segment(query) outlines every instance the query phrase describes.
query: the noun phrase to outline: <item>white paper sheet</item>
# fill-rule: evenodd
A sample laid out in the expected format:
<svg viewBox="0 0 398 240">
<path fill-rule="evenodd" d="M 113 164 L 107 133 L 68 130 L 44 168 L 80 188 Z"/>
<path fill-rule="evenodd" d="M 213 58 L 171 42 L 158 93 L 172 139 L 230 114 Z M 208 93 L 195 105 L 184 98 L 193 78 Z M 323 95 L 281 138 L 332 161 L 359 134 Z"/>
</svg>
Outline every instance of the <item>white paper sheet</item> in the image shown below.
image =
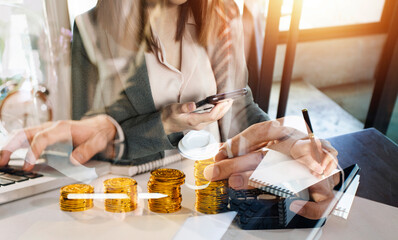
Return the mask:
<svg viewBox="0 0 398 240">
<path fill-rule="evenodd" d="M 189 217 L 184 223 L 173 239 L 176 240 L 187 240 L 185 239 L 194 240 L 216 240 L 221 239 L 229 227 L 237 213 L 232 211 L 228 212 L 219 214 L 198 216 Z"/>
<path fill-rule="evenodd" d="M 357 190 L 358 189 L 360 176 L 358 175 L 357 175 L 352 182 L 349 187 L 343 195 L 332 214 L 339 217 L 346 219 L 347 219 Z"/>
</svg>

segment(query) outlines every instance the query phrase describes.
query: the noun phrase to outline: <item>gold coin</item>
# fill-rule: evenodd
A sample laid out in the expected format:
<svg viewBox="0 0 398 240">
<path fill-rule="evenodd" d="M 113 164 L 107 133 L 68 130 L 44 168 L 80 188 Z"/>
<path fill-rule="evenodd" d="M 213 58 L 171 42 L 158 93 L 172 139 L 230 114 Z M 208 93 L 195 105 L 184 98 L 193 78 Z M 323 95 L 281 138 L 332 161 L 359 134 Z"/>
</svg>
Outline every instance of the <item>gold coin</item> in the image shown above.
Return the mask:
<svg viewBox="0 0 398 240">
<path fill-rule="evenodd" d="M 162 169 L 158 169 L 151 171 L 151 176 L 152 176 L 158 180 L 158 181 L 165 180 L 169 181 L 170 180 L 176 180 L 180 179 L 185 178 L 185 174 L 183 172 L 176 169 L 168 169 L 164 168 Z"/>
<path fill-rule="evenodd" d="M 181 186 L 185 180 L 185 175 L 183 172 L 176 169 L 156 169 L 151 172 L 151 176 L 148 182 L 148 193 L 162 193 L 167 195 L 168 197 L 157 199 L 148 199 L 148 206 L 151 211 L 161 213 L 170 213 L 175 212 L 181 209 L 181 204 L 182 200 L 181 193 Z"/>
<path fill-rule="evenodd" d="M 208 184 L 207 188 L 195 190 L 196 195 L 195 208 L 198 212 L 209 214 L 214 214 L 223 212 L 227 211 L 228 201 L 229 201 L 228 192 L 228 184 L 227 180 L 216 181 L 210 182 L 204 178 L 203 170 L 209 165 L 213 164 L 215 162 L 211 159 L 208 160 L 196 161 L 194 165 L 195 186 L 200 186 Z"/>
<path fill-rule="evenodd" d="M 68 194 L 73 193 L 92 193 L 94 192 L 94 188 L 90 185 L 84 184 L 71 184 L 73 185 L 68 185 L 61 188 L 60 191 L 62 197 L 67 198 Z"/>
<path fill-rule="evenodd" d="M 94 191 L 94 189 L 91 185 L 83 184 L 71 184 L 73 185 L 69 185 L 62 187 L 60 190 L 62 194 L 64 192 L 69 193 L 90 193 Z"/>
<path fill-rule="evenodd" d="M 95 188 L 90 185 L 84 184 L 71 184 L 73 185 L 68 185 L 61 188 L 60 191 L 60 199 L 59 203 L 60 205 L 60 209 L 63 211 L 76 212 L 80 211 L 84 211 L 93 207 L 94 206 L 93 201 L 92 199 L 69 199 L 67 198 L 69 194 L 74 193 L 93 193 Z"/>
<path fill-rule="evenodd" d="M 137 183 L 134 179 L 130 178 L 112 178 L 104 181 L 104 186 L 108 188 L 123 188 L 137 185 Z"/>
<path fill-rule="evenodd" d="M 134 211 L 137 207 L 137 183 L 134 179 L 130 178 L 112 178 L 104 181 L 104 191 L 107 193 L 126 193 L 129 197 L 129 199 L 106 199 L 104 205 L 105 203 L 105 210 L 109 212 L 127 212 Z"/>
</svg>

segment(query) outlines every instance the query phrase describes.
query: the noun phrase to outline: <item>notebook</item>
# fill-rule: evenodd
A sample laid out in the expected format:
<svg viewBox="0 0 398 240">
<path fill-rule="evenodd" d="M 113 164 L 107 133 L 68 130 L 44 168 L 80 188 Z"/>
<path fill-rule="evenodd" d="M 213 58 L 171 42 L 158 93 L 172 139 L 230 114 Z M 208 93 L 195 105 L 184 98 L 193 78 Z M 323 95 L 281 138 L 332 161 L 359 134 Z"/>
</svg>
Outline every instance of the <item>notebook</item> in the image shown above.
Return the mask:
<svg viewBox="0 0 398 240">
<path fill-rule="evenodd" d="M 293 196 L 312 185 L 322 180 L 322 179 L 315 177 L 306 166 L 293 159 L 289 156 L 273 150 L 269 150 L 249 179 L 249 185 L 260 189 L 275 195 L 286 198 Z M 329 176 L 339 172 L 336 168 Z"/>
<path fill-rule="evenodd" d="M 360 171 L 360 167 L 356 164 L 355 164 L 348 167 L 344 168 L 342 172 L 337 173 L 340 179 L 339 183 L 333 188 L 334 195 L 334 199 L 329 203 L 329 208 L 334 206 L 333 215 L 335 215 L 344 218 L 348 216 L 356 190 L 359 184 L 359 177 L 358 172 Z M 304 218 L 291 211 L 290 210 L 290 204 L 297 199 L 304 200 L 299 197 L 293 196 L 295 197 L 285 198 L 283 201 L 279 202 L 278 208 L 279 214 L 279 220 L 281 224 L 288 228 L 305 227 L 319 227 L 323 225 L 326 220 L 326 215 L 324 218 L 317 220 L 313 220 Z"/>
</svg>

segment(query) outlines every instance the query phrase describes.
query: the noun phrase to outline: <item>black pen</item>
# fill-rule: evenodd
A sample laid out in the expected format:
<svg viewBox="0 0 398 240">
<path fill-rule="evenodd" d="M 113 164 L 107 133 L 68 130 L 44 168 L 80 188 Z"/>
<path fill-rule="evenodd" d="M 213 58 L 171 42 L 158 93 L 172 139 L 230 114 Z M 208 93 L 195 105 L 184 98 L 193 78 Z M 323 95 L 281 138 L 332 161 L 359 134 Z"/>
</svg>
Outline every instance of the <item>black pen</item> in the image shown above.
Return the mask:
<svg viewBox="0 0 398 240">
<path fill-rule="evenodd" d="M 321 164 L 321 157 L 316 144 L 314 135 L 311 123 L 307 109 L 302 109 L 302 111 L 303 117 L 306 123 L 307 127 L 308 136 L 311 142 L 313 152 L 314 152 L 316 161 Z M 324 174 L 324 172 L 322 172 L 321 176 L 325 177 Z"/>
</svg>

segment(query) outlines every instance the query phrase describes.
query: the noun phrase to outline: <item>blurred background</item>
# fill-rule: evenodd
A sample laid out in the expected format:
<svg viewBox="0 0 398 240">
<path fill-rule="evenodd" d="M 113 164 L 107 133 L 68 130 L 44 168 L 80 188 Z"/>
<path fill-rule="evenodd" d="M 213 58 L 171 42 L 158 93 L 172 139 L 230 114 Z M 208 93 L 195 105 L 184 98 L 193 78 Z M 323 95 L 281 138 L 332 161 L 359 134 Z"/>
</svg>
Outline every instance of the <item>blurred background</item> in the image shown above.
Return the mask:
<svg viewBox="0 0 398 240">
<path fill-rule="evenodd" d="M 312 120 L 315 134 L 323 138 L 339 135 L 370 127 L 374 127 L 398 143 L 398 106 L 397 102 L 398 82 L 398 11 L 397 0 L 235 0 L 241 12 L 245 33 L 245 51 L 249 74 L 249 84 L 253 91 L 256 102 L 273 118 L 301 114 L 301 108 L 308 108 Z M 70 96 L 70 40 L 72 36 L 73 18 L 95 6 L 97 0 L 0 0 L 0 78 L 2 86 L 16 76 L 33 79 L 31 71 L 10 73 L 10 52 L 18 52 L 18 48 L 39 53 L 39 59 L 23 68 L 38 69 L 41 74 L 33 85 L 34 92 L 47 91 L 48 96 L 44 101 L 51 112 L 51 120 L 70 118 L 71 109 Z M 24 34 L 24 41 L 13 50 L 8 43 L 12 34 L 20 36 Z M 29 17 L 22 18 L 25 23 L 18 22 L 11 16 L 23 14 Z M 11 24 L 26 25 L 17 31 L 12 31 Z M 31 43 L 31 48 L 23 47 L 28 38 Z M 3 97 L 0 101 L 4 102 L 8 92 L 4 90 Z M 35 86 L 45 87 L 45 90 Z"/>
</svg>

